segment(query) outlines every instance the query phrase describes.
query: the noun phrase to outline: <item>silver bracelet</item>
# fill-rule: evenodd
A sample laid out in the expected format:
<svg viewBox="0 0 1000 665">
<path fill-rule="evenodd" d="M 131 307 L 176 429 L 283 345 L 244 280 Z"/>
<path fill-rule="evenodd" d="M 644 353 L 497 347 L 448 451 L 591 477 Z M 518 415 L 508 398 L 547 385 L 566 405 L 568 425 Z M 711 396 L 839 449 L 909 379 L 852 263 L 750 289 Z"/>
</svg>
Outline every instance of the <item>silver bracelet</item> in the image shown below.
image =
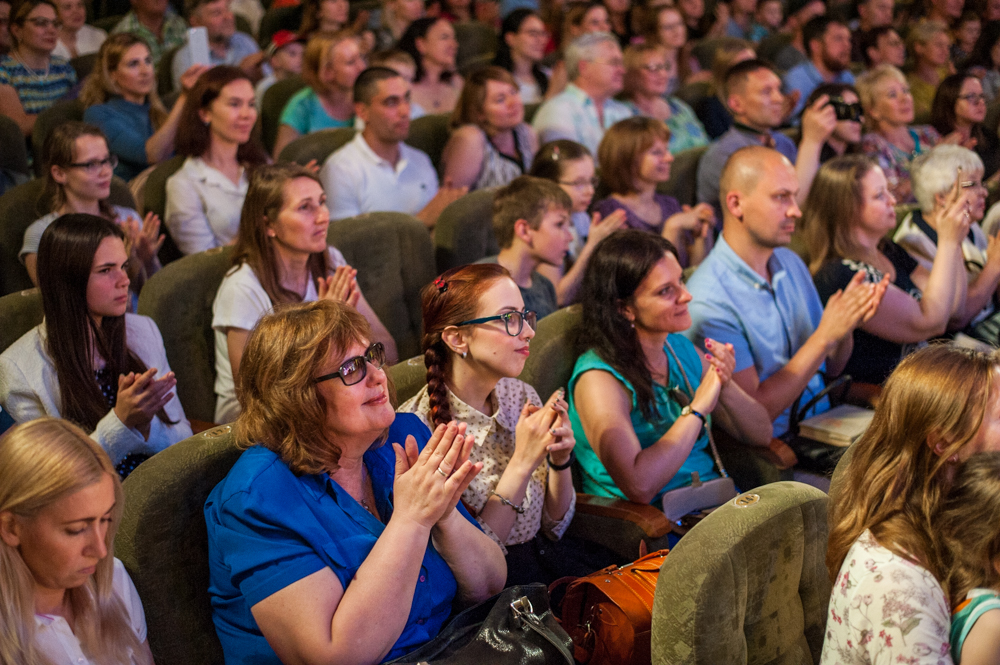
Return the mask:
<svg viewBox="0 0 1000 665">
<path fill-rule="evenodd" d="M 521 505 L 515 504 L 508 499 L 499 494 L 495 491 L 491 490 L 490 494 L 497 497 L 501 502 L 503 504 L 510 507 L 518 514 L 524 514 L 525 510 L 523 506 L 523 500 Z"/>
</svg>

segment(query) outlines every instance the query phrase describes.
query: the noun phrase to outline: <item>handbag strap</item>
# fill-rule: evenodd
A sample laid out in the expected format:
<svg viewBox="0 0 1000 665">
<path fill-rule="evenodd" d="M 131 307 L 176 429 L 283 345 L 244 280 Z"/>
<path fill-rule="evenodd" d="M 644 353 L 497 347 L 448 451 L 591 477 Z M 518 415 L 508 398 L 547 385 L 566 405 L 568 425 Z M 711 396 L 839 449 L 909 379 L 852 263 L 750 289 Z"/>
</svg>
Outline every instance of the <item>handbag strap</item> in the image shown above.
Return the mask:
<svg viewBox="0 0 1000 665">
<path fill-rule="evenodd" d="M 568 665 L 575 665 L 575 661 L 572 655 L 565 645 L 543 621 L 536 615 L 528 597 L 524 596 L 509 604 L 515 619 L 523 626 L 529 627 L 555 647 Z"/>
<path fill-rule="evenodd" d="M 674 351 L 668 340 L 665 340 L 665 347 L 678 367 L 685 384 L 686 389 L 693 401 L 695 393 L 689 380 L 683 365 Z M 705 424 L 703 426 L 707 434 L 713 457 L 722 477 L 727 478 L 729 477 L 724 467 L 718 452 L 710 427 Z M 669 382 L 669 367 L 668 365 L 667 373 Z"/>
</svg>

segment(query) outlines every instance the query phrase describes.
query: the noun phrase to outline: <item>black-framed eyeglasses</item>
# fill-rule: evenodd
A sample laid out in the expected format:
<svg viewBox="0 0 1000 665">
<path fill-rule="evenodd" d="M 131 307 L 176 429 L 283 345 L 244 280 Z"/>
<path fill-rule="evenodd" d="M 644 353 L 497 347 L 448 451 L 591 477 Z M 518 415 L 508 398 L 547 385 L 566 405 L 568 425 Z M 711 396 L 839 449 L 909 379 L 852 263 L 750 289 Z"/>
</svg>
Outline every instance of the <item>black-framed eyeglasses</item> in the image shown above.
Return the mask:
<svg viewBox="0 0 1000 665">
<path fill-rule="evenodd" d="M 107 158 L 100 160 L 94 160 L 83 163 L 71 163 L 67 166 L 73 168 L 85 169 L 91 175 L 97 175 L 105 166 L 109 166 L 112 170 L 117 167 L 119 161 L 117 155 L 111 154 Z"/>
<path fill-rule="evenodd" d="M 468 325 L 476 325 L 486 323 L 497 320 L 503 320 L 508 335 L 514 337 L 518 336 L 522 331 L 525 321 L 531 329 L 535 330 L 537 320 L 537 316 L 536 312 L 526 309 L 523 311 L 511 311 L 498 315 L 465 321 L 455 324 L 456 328 Z"/>
<path fill-rule="evenodd" d="M 375 342 L 368 347 L 364 354 L 348 359 L 340 366 L 336 372 L 328 374 L 315 378 L 313 382 L 318 383 L 335 378 L 340 378 L 346 387 L 359 383 L 366 378 L 368 363 L 380 370 L 386 362 L 385 349 L 381 342 Z"/>
</svg>

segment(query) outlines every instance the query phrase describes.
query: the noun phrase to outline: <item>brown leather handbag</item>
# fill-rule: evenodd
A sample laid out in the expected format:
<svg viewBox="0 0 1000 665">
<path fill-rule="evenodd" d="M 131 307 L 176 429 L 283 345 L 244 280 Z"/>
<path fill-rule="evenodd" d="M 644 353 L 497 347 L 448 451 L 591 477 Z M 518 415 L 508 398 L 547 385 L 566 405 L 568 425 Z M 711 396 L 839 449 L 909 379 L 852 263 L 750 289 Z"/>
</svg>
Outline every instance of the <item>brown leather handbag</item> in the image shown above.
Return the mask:
<svg viewBox="0 0 1000 665">
<path fill-rule="evenodd" d="M 651 661 L 651 623 L 654 594 L 660 568 L 668 553 L 666 549 L 644 556 L 631 564 L 620 567 L 612 566 L 569 582 L 562 603 L 561 621 L 563 628 L 573 640 L 575 660 L 590 665 L 649 665 Z M 549 591 L 567 582 L 565 578 L 553 583 Z"/>
</svg>

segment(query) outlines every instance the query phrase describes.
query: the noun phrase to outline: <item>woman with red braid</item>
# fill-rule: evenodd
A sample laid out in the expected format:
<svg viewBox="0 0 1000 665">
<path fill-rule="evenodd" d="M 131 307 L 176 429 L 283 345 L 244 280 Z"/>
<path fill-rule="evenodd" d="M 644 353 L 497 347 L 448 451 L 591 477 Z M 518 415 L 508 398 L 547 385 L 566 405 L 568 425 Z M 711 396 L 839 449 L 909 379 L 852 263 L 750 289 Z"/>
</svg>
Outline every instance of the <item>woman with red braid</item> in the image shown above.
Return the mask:
<svg viewBox="0 0 1000 665">
<path fill-rule="evenodd" d="M 397 410 L 417 414 L 430 428 L 454 420 L 464 422 L 476 442 L 469 459 L 484 465 L 461 498 L 487 534 L 502 546 L 508 563 L 507 586 L 535 582 L 548 583 L 566 575 L 583 575 L 616 562 L 613 554 L 592 544 L 564 537 L 576 507 L 570 468 L 574 459 L 574 440 L 562 389 L 555 392 L 544 405 L 532 387 L 517 379 L 529 354 L 529 341 L 534 335 L 535 313 L 526 310 L 519 290 L 506 269 L 496 264 L 475 264 L 449 270 L 424 289 L 422 302 L 424 331 L 422 345 L 427 373 L 427 386 Z"/>
</svg>

